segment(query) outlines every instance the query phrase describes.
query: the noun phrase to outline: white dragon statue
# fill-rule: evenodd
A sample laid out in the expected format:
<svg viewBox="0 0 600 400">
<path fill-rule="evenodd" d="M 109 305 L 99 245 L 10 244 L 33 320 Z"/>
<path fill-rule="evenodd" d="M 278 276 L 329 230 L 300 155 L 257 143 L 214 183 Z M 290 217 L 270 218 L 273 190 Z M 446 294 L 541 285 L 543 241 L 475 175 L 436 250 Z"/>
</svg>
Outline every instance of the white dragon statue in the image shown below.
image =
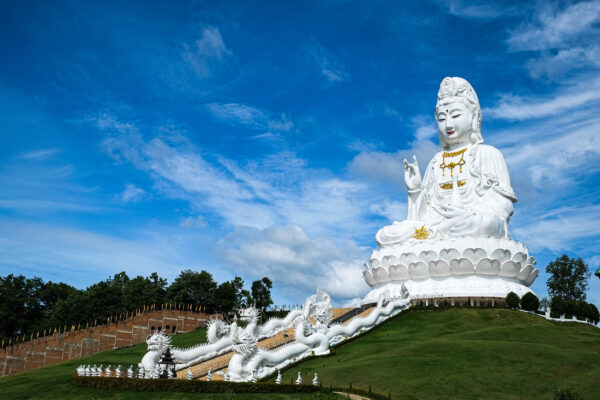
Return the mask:
<svg viewBox="0 0 600 400">
<path fill-rule="evenodd" d="M 187 348 L 171 347 L 171 338 L 160 331 L 155 332 L 147 337 L 146 342 L 148 346 L 148 350 L 138 365 L 139 370 L 143 368 L 145 375 L 150 376 L 168 347 L 176 364 L 175 369 L 180 370 L 208 359 L 232 350 L 233 346 L 239 344 L 241 339 L 245 335 L 254 337 L 258 340 L 275 335 L 282 330 L 292 327 L 296 321 L 303 318 L 303 313 L 300 309 L 292 311 L 284 318 L 272 318 L 262 325 L 258 326 L 259 310 L 252 306 L 239 311 L 240 319 L 247 324 L 245 328 L 238 326 L 237 319 L 237 314 L 232 323 L 228 324 L 221 319 L 212 317 L 208 324 L 207 335 L 207 343 L 203 343 Z"/>
<path fill-rule="evenodd" d="M 247 332 L 234 338 L 234 354 L 230 361 L 227 372 L 231 380 L 238 381 L 248 381 L 254 376 L 261 378 L 268 375 L 292 362 L 306 357 L 310 355 L 322 355 L 330 353 L 329 347 L 372 327 L 399 312 L 410 305 L 410 298 L 405 289 L 401 298 L 389 299 L 389 293 L 385 292 L 379 298 L 376 308 L 364 317 L 356 317 L 346 324 L 335 324 L 330 327 L 331 317 L 331 306 L 329 294 L 319 290 L 317 294 L 308 298 L 303 308 L 303 314 L 304 318 L 297 320 L 295 331 L 295 340 L 273 351 L 256 348 L 257 338 Z"/>
</svg>

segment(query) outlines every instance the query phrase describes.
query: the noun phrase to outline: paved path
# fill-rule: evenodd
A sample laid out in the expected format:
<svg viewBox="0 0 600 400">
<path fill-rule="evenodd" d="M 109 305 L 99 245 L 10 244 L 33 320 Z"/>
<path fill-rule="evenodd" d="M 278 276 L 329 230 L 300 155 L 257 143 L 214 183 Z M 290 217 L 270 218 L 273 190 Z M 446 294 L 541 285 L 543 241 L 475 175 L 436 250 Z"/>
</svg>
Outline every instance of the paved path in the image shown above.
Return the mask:
<svg viewBox="0 0 600 400">
<path fill-rule="evenodd" d="M 350 394 L 342 392 L 334 392 L 336 393 L 353 400 L 371 400 L 370 398 L 360 395 L 350 393 Z"/>
</svg>

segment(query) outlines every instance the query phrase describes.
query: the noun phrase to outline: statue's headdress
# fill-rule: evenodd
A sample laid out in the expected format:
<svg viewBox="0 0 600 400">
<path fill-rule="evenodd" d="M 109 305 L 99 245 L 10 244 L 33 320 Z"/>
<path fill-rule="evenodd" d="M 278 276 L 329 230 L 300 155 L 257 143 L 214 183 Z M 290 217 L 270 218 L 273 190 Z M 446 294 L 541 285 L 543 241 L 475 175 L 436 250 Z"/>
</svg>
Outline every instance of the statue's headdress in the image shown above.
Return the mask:
<svg viewBox="0 0 600 400">
<path fill-rule="evenodd" d="M 446 99 L 456 97 L 465 99 L 473 111 L 475 117 L 473 120 L 473 133 L 470 139 L 473 144 L 482 143 L 483 139 L 481 132 L 482 115 L 478 97 L 470 83 L 464 79 L 459 77 L 447 77 L 441 82 L 437 97 L 436 112 L 441 102 Z"/>
</svg>

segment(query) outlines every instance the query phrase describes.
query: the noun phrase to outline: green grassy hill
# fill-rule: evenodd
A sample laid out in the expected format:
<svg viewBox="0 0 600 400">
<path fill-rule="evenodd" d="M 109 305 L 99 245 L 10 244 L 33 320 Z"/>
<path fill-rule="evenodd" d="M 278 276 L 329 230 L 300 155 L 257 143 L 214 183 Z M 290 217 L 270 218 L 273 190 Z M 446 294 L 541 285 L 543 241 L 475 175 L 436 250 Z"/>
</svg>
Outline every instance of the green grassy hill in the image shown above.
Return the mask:
<svg viewBox="0 0 600 400">
<path fill-rule="evenodd" d="M 427 312 L 411 311 L 397 317 L 365 336 L 337 349 L 336 354 L 330 357 L 310 360 L 283 373 L 284 382 L 295 379 L 299 370 L 308 383 L 316 371 L 325 386 L 348 386 L 368 390 L 370 384 L 373 391 L 384 394 L 391 393 L 393 399 L 551 399 L 555 388 L 572 387 L 587 400 L 600 399 L 600 329 L 577 323 L 564 324 L 546 321 L 542 318 L 520 312 L 502 309 L 453 309 Z M 0 379 L 0 398 L 5 399 L 134 399 L 142 397 L 139 393 L 99 391 L 77 388 L 71 385 L 70 378 L 78 364 L 122 364 L 125 368 L 138 362 L 145 352 L 145 344 L 134 347 L 100 353 L 81 359 L 58 364 Z M 206 395 L 183 393 L 143 393 L 143 399 L 181 399 L 190 398 L 215 399 L 312 399 L 314 395 L 307 394 L 283 395 Z M 204 329 L 191 333 L 174 336 L 173 343 L 177 346 L 187 346 L 204 340 Z"/>
<path fill-rule="evenodd" d="M 285 372 L 284 381 L 288 381 L 299 372 L 310 379 L 316 371 L 325 385 L 352 387 L 368 390 L 370 384 L 374 391 L 384 394 L 392 393 L 392 399 L 487 399 L 552 399 L 555 388 L 573 387 L 586 400 L 600 399 L 600 329 L 585 324 L 549 322 L 538 316 L 505 309 L 452 309 L 436 311 L 411 311 L 389 321 L 369 334 L 338 349 L 335 356 L 308 361 Z"/>
</svg>

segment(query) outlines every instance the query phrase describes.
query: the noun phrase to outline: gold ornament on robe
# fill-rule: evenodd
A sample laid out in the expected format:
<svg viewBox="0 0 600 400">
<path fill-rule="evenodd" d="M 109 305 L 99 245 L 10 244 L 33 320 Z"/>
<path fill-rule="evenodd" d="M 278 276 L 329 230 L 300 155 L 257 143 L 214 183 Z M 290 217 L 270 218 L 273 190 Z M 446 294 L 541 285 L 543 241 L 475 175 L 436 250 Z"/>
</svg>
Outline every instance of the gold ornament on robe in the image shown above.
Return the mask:
<svg viewBox="0 0 600 400">
<path fill-rule="evenodd" d="M 444 152 L 442 155 L 442 163 L 439 165 L 442 170 L 442 176 L 445 176 L 445 170 L 446 168 L 450 169 L 451 176 L 453 176 L 453 170 L 457 165 L 461 168 L 459 170 L 462 174 L 462 166 L 466 164 L 464 158 L 464 154 L 468 148 L 464 148 L 464 149 L 453 152 Z M 446 157 L 455 157 L 459 155 L 461 156 L 460 160 L 457 162 L 452 161 L 448 164 L 446 164 Z"/>
<path fill-rule="evenodd" d="M 429 236 L 430 233 L 429 232 L 426 228 L 424 224 L 421 228 L 415 228 L 415 232 L 413 236 L 412 237 L 418 240 L 426 240 Z"/>
</svg>

